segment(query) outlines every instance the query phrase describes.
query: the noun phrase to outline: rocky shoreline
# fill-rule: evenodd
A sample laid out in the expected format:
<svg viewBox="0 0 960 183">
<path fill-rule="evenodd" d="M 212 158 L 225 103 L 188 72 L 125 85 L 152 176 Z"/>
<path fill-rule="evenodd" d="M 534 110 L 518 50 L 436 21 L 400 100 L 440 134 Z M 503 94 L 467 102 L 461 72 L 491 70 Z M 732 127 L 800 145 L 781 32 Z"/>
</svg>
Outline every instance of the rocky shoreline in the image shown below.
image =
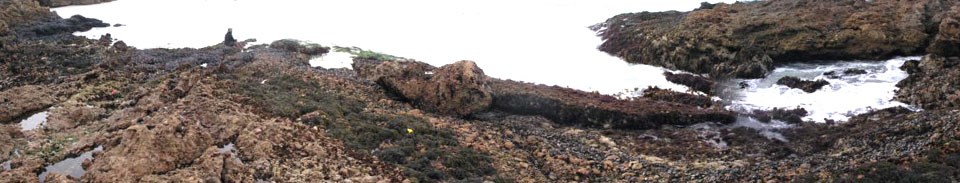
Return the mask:
<svg viewBox="0 0 960 183">
<path fill-rule="evenodd" d="M 12 182 L 38 182 L 47 166 L 101 147 L 83 166 L 83 177 L 70 177 L 54 171 L 42 178 L 47 182 L 322 182 L 571 182 L 743 182 L 747 181 L 854 182 L 897 180 L 929 182 L 957 182 L 960 171 L 960 129 L 956 86 L 957 67 L 950 23 L 942 23 L 926 58 L 903 67 L 912 75 L 901 83 L 898 99 L 925 108 L 920 113 L 898 108 L 878 110 L 838 124 L 798 123 L 796 127 L 775 130 L 787 139 L 769 138 L 756 129 L 736 126 L 737 114 L 725 110 L 704 96 L 650 88 L 642 97 L 625 99 L 572 89 L 490 78 L 470 60 L 439 67 L 411 60 L 382 60 L 363 58 L 355 60 L 354 70 L 311 68 L 307 60 L 330 49 L 286 40 L 251 47 L 217 45 L 196 49 L 138 49 L 113 40 L 93 40 L 70 35 L 104 23 L 83 17 L 60 18 L 34 0 L 0 0 L 0 94 L 0 162 L 9 162 L 10 169 L 0 169 L 0 180 Z M 744 75 L 767 72 L 784 53 L 799 54 L 796 50 L 773 55 L 748 55 L 751 49 L 740 49 L 734 58 L 756 58 L 722 67 L 687 71 L 705 73 L 733 69 Z M 48 109 L 50 116 L 42 128 L 21 132 L 18 119 Z M 758 4 L 717 5 L 691 14 L 754 9 Z M 844 49 L 811 47 L 813 56 L 858 53 L 854 48 Z M 923 48 L 877 49 L 891 54 L 923 52 Z M 664 62 L 651 64 L 681 69 L 703 67 Z M 796 7 L 836 5 L 831 2 L 818 2 Z M 879 6 L 872 4 L 852 3 L 849 8 Z M 922 1 L 925 7 L 941 7 L 935 1 Z M 703 86 L 712 85 L 699 79 L 684 79 Z M 772 1 L 774 8 L 794 1 Z M 694 57 L 678 54 L 674 59 Z"/>
</svg>

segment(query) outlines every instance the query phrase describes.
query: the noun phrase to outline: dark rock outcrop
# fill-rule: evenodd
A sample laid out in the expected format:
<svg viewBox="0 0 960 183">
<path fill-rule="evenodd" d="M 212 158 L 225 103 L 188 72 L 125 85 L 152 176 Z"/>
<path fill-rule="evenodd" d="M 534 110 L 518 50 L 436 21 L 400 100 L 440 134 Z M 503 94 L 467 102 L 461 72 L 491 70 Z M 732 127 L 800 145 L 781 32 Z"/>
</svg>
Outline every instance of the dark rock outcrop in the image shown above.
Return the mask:
<svg viewBox="0 0 960 183">
<path fill-rule="evenodd" d="M 841 71 L 843 72 L 837 71 L 829 71 L 822 74 L 825 76 L 831 79 L 837 79 L 848 76 L 853 76 L 865 74 L 869 73 L 866 70 L 853 68 L 854 69 L 848 69 Z"/>
<path fill-rule="evenodd" d="M 40 36 L 45 36 L 63 33 L 70 33 L 80 31 L 87 31 L 95 27 L 106 27 L 111 26 L 97 19 L 87 18 L 80 15 L 74 15 L 67 19 L 63 19 L 58 21 L 50 22 L 29 27 L 25 28 L 34 34 Z"/>
<path fill-rule="evenodd" d="M 797 124 L 803 122 L 802 117 L 807 116 L 809 112 L 802 108 L 789 109 L 783 108 L 774 108 L 771 110 L 755 110 L 749 115 L 755 118 L 759 121 L 767 123 L 773 120 L 779 120 L 785 122 L 789 124 Z"/>
<path fill-rule="evenodd" d="M 939 41 L 933 41 L 934 49 L 939 42 L 950 43 L 948 27 L 953 26 L 947 12 L 957 1 L 937 0 L 903 1 L 889 0 L 864 1 L 858 0 L 824 1 L 789 0 L 743 2 L 732 4 L 719 4 L 689 12 L 649 12 L 621 14 L 593 27 L 605 41 L 599 49 L 612 55 L 620 57 L 629 62 L 647 64 L 699 73 L 708 73 L 716 77 L 760 78 L 771 70 L 774 63 L 801 62 L 815 60 L 882 59 L 900 55 L 907 55 L 924 53 L 929 43 L 939 34 Z"/>
<path fill-rule="evenodd" d="M 511 81 L 497 80 L 490 83 L 494 93 L 493 109 L 524 115 L 539 115 L 558 123 L 617 129 L 651 129 L 658 128 L 663 125 L 674 125 L 683 126 L 706 122 L 731 123 L 735 121 L 733 113 L 725 110 L 717 109 L 706 109 L 691 105 L 640 98 L 628 100 L 621 100 L 610 96 L 553 86 L 535 85 Z"/>
<path fill-rule="evenodd" d="M 703 77 L 690 74 L 682 73 L 677 74 L 669 72 L 664 72 L 663 75 L 666 76 L 666 80 L 670 81 L 670 82 L 686 86 L 695 91 L 702 92 L 709 95 L 713 93 L 712 91 L 715 85 L 714 81 L 708 78 Z"/>
<path fill-rule="evenodd" d="M 814 81 L 803 80 L 796 77 L 789 76 L 781 78 L 777 82 L 777 84 L 786 86 L 792 88 L 800 89 L 807 93 L 811 93 L 816 91 L 827 85 L 831 84 L 830 83 L 822 79 Z"/>
<path fill-rule="evenodd" d="M 651 87 L 644 90 L 642 97 L 649 99 L 683 104 L 701 107 L 708 108 L 715 105 L 709 96 L 697 95 L 692 94 L 679 92 L 666 89 L 662 89 L 655 87 Z"/>
<path fill-rule="evenodd" d="M 955 108 L 960 107 L 960 73 L 960 58 L 956 57 L 944 57 L 930 54 L 924 57 L 919 63 L 913 62 L 907 62 L 901 67 L 911 74 L 905 79 L 901 81 L 896 85 L 901 88 L 897 92 L 896 99 L 903 102 L 926 109 L 951 108 Z"/>
<path fill-rule="evenodd" d="M 232 28 L 229 28 L 227 33 L 226 33 L 224 37 L 224 41 L 222 43 L 223 45 L 231 47 L 234 46 L 237 42 L 237 41 L 233 36 L 232 32 Z"/>
</svg>

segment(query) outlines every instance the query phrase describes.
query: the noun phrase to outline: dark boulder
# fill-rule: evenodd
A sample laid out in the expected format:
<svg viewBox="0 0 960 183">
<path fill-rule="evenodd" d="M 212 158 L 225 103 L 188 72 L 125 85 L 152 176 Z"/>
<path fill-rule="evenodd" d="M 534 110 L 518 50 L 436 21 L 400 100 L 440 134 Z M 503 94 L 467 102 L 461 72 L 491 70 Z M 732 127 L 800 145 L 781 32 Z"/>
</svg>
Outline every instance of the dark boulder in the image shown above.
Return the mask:
<svg viewBox="0 0 960 183">
<path fill-rule="evenodd" d="M 810 113 L 803 108 L 798 108 L 793 109 L 779 108 L 774 108 L 771 110 L 755 110 L 749 115 L 760 121 L 765 123 L 769 123 L 773 120 L 779 120 L 785 122 L 789 124 L 798 124 L 803 122 L 802 117 L 806 116 Z"/>
<path fill-rule="evenodd" d="M 827 85 L 831 84 L 830 83 L 822 79 L 814 81 L 803 80 L 796 77 L 789 76 L 781 78 L 777 82 L 777 84 L 786 86 L 792 88 L 800 89 L 807 93 L 811 93 L 816 91 Z"/>
<path fill-rule="evenodd" d="M 677 103 L 706 108 L 713 107 L 714 103 L 709 96 L 697 95 L 686 93 L 679 92 L 666 89 L 662 89 L 655 87 L 651 87 L 644 90 L 642 97 L 645 98 L 661 101 Z"/>
<path fill-rule="evenodd" d="M 848 76 L 852 76 L 865 74 L 869 73 L 867 71 L 862 69 L 852 68 L 853 69 L 848 69 L 841 71 L 843 72 L 835 71 L 829 71 L 822 74 L 825 76 L 831 79 L 837 79 Z"/>
<path fill-rule="evenodd" d="M 913 74 L 920 71 L 920 66 L 919 68 L 920 61 L 918 60 L 908 60 L 900 67 L 898 68 L 908 73 L 909 74 Z"/>
<path fill-rule="evenodd" d="M 67 19 L 62 19 L 54 21 L 45 22 L 40 24 L 29 27 L 26 29 L 38 36 L 46 36 L 58 34 L 68 34 L 79 31 L 88 31 L 95 27 L 107 27 L 111 25 L 105 23 L 100 20 L 91 18 L 87 18 L 83 16 L 79 15 L 74 15 Z"/>
<path fill-rule="evenodd" d="M 670 81 L 670 82 L 686 86 L 695 91 L 702 92 L 706 94 L 712 94 L 712 90 L 715 86 L 715 82 L 709 78 L 683 73 L 676 74 L 669 72 L 664 72 L 663 75 L 666 76 L 666 80 Z"/>
</svg>

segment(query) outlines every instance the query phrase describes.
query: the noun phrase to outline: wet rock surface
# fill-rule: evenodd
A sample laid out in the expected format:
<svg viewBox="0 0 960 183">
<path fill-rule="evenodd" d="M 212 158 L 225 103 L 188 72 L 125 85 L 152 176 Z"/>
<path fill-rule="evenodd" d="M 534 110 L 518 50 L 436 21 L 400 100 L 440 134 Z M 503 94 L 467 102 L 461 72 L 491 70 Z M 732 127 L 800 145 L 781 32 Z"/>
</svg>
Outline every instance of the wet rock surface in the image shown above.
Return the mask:
<svg viewBox="0 0 960 183">
<path fill-rule="evenodd" d="M 771 110 L 757 110 L 753 111 L 751 115 L 759 121 L 766 123 L 768 123 L 774 120 L 779 120 L 785 122 L 789 124 L 797 124 L 803 122 L 802 118 L 808 115 L 808 111 L 803 108 L 785 109 L 787 108 L 775 108 Z"/>
<path fill-rule="evenodd" d="M 695 106 L 706 108 L 708 108 L 715 105 L 714 101 L 708 96 L 685 93 L 669 90 L 652 87 L 644 90 L 642 97 L 645 98 L 662 101 L 677 103 Z"/>
<path fill-rule="evenodd" d="M 38 175 L 45 167 L 103 146 L 101 152 L 92 154 L 93 159 L 82 163 L 85 173 L 78 180 L 54 173 L 43 178 L 47 181 L 84 182 L 440 182 L 686 182 L 844 182 L 877 181 L 957 182 L 960 136 L 956 108 L 933 99 L 949 98 L 951 89 L 936 88 L 956 81 L 948 79 L 955 68 L 949 57 L 931 57 L 915 64 L 910 80 L 898 94 L 908 97 L 900 100 L 929 103 L 927 110 L 916 112 L 901 108 L 884 109 L 853 117 L 848 123 L 832 124 L 798 123 L 795 127 L 765 131 L 729 125 L 735 115 L 714 105 L 706 107 L 683 93 L 650 89 L 651 96 L 626 99 L 564 88 L 486 78 L 475 65 L 463 62 L 438 68 L 418 62 L 385 62 L 358 67 L 353 71 L 309 67 L 307 61 L 311 56 L 298 51 L 265 47 L 245 48 L 218 46 L 194 49 L 140 49 L 105 45 L 61 31 L 51 35 L 30 34 L 25 27 L 48 23 L 50 13 L 33 0 L 0 0 L 0 23 L 7 26 L 0 55 L 0 96 L 15 102 L 4 103 L 5 117 L 14 118 L 37 108 L 50 108 L 48 127 L 24 132 L 17 125 L 5 121 L 0 126 L 0 162 L 9 162 L 10 169 L 0 171 L 0 182 L 39 182 Z M 406 86 L 400 80 L 427 81 L 420 84 L 451 90 L 418 87 L 419 91 L 460 91 L 485 84 L 492 99 L 487 110 L 472 110 L 470 117 L 430 110 L 384 85 L 384 78 L 393 78 L 396 86 Z M 766 137 L 764 133 L 781 133 L 785 140 Z M 25 17 L 9 11 L 36 13 Z M 220 150 L 231 143 L 234 150 Z M 909 98 L 923 95 L 936 96 L 929 98 Z"/>
<path fill-rule="evenodd" d="M 865 70 L 861 69 L 845 69 L 847 70 L 839 71 L 829 71 L 822 74 L 825 76 L 831 79 L 838 79 L 843 77 L 860 75 L 869 73 Z"/>
<path fill-rule="evenodd" d="M 554 86 L 537 85 L 505 80 L 496 80 L 490 83 L 493 90 L 493 109 L 524 115 L 540 115 L 562 124 L 572 124 L 595 127 L 622 129 L 648 129 L 657 128 L 663 125 L 678 125 L 683 126 L 706 122 L 731 123 L 735 120 L 733 113 L 725 110 L 717 109 L 706 109 L 691 105 L 644 98 L 637 98 L 626 100 L 620 100 L 615 97 Z"/>
<path fill-rule="evenodd" d="M 666 76 L 666 79 L 671 82 L 689 87 L 692 90 L 702 92 L 709 95 L 713 93 L 712 91 L 716 85 L 714 81 L 708 78 L 703 77 L 690 74 L 682 73 L 677 74 L 669 72 L 664 72 L 663 76 Z"/>
<path fill-rule="evenodd" d="M 779 79 L 777 82 L 778 85 L 783 85 L 791 88 L 800 89 L 808 93 L 812 93 L 820 89 L 825 86 L 829 85 L 830 83 L 822 79 L 813 81 L 800 79 L 800 78 L 789 76 Z"/>
<path fill-rule="evenodd" d="M 321 45 L 314 43 L 305 43 L 297 40 L 289 39 L 285 39 L 276 41 L 270 44 L 270 48 L 285 50 L 293 52 L 296 52 L 304 54 L 313 56 L 325 54 L 329 52 L 330 48 L 321 46 Z M 228 31 L 228 35 L 232 40 L 232 34 Z M 224 40 L 224 44 L 227 44 L 228 41 Z M 234 42 L 237 40 L 233 40 Z"/>
<path fill-rule="evenodd" d="M 689 12 L 646 12 L 621 14 L 593 27 L 605 41 L 599 48 L 603 51 L 622 58 L 629 62 L 654 65 L 697 73 L 708 73 L 716 77 L 760 78 L 773 69 L 773 64 L 780 63 L 826 60 L 883 59 L 898 55 L 910 55 L 923 54 L 927 49 L 949 51 L 953 46 L 947 46 L 955 40 L 951 31 L 956 26 L 949 11 L 958 2 L 943 0 L 903 1 L 889 0 L 865 1 L 854 0 L 828 1 L 778 0 L 769 1 L 740 2 L 732 4 L 717 4 Z"/>
</svg>

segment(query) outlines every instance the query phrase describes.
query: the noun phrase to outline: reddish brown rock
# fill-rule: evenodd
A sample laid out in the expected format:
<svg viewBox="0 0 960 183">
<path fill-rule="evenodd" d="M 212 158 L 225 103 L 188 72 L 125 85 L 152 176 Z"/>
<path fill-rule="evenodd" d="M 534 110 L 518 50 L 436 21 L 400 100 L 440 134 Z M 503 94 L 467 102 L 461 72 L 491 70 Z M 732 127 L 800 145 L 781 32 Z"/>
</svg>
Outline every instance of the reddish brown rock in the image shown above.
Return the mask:
<svg viewBox="0 0 960 183">
<path fill-rule="evenodd" d="M 375 65 L 354 64 L 361 76 L 376 81 L 390 92 L 395 94 L 423 109 L 436 112 L 454 115 L 467 116 L 487 109 L 492 101 L 487 77 L 479 67 L 472 61 L 461 61 L 435 69 L 426 64 L 414 61 L 381 62 Z"/>
<path fill-rule="evenodd" d="M 69 176 L 57 173 L 48 173 L 44 179 L 44 183 L 74 183 L 79 182 L 79 181 L 70 177 Z"/>
<path fill-rule="evenodd" d="M 51 88 L 55 86 L 44 86 L 28 85 L 30 86 L 25 86 L 13 88 L 0 92 L 0 123 L 15 123 L 20 121 L 14 121 L 16 118 L 28 115 L 32 112 L 38 112 L 48 107 L 57 101 L 56 91 Z"/>
</svg>

